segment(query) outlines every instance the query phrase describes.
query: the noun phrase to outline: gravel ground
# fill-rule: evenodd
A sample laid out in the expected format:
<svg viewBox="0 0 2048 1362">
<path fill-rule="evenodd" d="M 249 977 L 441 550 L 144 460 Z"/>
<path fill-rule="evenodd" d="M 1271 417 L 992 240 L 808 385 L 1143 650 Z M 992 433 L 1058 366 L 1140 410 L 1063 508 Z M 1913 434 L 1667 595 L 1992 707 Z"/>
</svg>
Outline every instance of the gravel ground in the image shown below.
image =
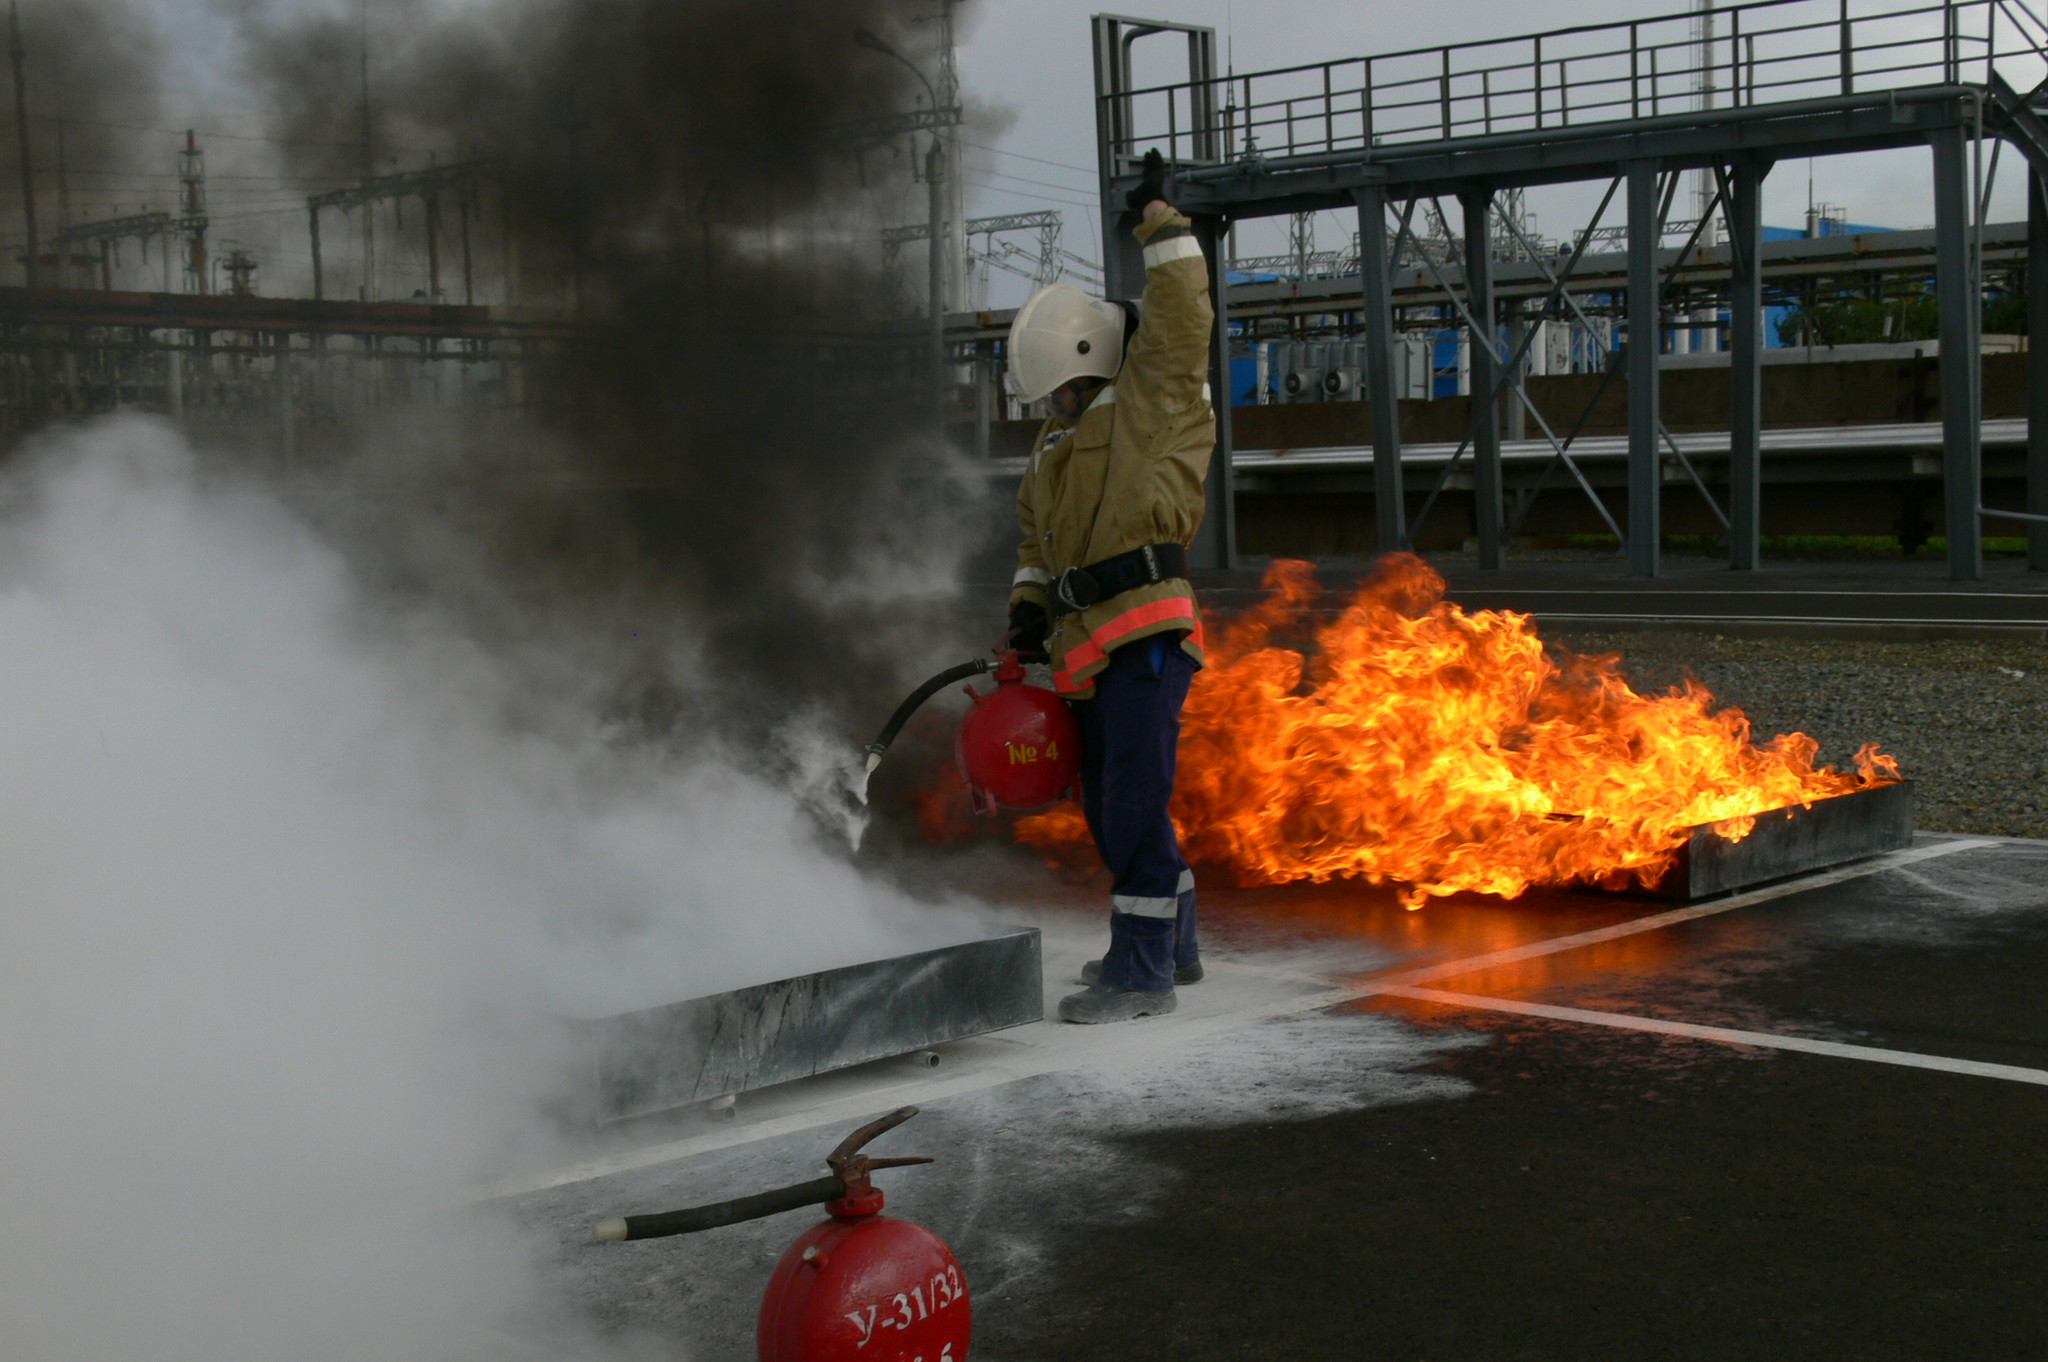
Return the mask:
<svg viewBox="0 0 2048 1362">
<path fill-rule="evenodd" d="M 1637 688 L 1668 686 L 1690 671 L 1723 703 L 1744 708 L 1760 737 L 1796 728 L 1820 740 L 1823 760 L 1842 764 L 1863 741 L 1875 741 L 1900 760 L 1902 770 L 1917 786 L 1917 824 L 1924 830 L 2048 838 L 2048 644 L 2013 641 L 1886 643 L 1739 638 L 1680 632 L 1595 634 L 1549 629 L 1544 636 L 1582 652 L 1617 652 Z"/>
</svg>

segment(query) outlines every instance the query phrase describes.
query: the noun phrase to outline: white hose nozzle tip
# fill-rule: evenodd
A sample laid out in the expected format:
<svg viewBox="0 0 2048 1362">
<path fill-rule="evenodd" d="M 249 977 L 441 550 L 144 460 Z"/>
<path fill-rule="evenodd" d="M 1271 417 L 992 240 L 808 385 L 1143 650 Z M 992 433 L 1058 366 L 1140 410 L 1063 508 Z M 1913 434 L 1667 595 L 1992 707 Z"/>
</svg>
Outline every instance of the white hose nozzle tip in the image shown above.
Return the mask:
<svg viewBox="0 0 2048 1362">
<path fill-rule="evenodd" d="M 877 769 L 882 758 L 882 753 L 871 753 L 867 757 L 865 767 L 866 772 L 870 774 Z"/>
<path fill-rule="evenodd" d="M 599 1223 L 593 1228 L 592 1236 L 594 1241 L 625 1241 L 628 1237 L 627 1221 L 623 1218 L 613 1218 Z"/>
</svg>

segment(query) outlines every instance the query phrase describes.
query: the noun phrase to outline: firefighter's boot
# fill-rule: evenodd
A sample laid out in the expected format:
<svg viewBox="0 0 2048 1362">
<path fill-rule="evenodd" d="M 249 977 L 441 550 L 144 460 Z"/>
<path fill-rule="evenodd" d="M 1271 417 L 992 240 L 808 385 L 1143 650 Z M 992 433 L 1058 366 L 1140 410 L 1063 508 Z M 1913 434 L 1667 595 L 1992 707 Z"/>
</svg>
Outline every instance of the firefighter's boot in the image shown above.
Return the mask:
<svg viewBox="0 0 2048 1362">
<path fill-rule="evenodd" d="M 1176 992 L 1171 988 L 1160 991 L 1145 991 L 1094 984 L 1061 1000 L 1057 1010 L 1060 1020 L 1071 1023 L 1092 1024 L 1129 1020 L 1148 1015 L 1162 1015 L 1172 1012 L 1177 1006 Z"/>
</svg>

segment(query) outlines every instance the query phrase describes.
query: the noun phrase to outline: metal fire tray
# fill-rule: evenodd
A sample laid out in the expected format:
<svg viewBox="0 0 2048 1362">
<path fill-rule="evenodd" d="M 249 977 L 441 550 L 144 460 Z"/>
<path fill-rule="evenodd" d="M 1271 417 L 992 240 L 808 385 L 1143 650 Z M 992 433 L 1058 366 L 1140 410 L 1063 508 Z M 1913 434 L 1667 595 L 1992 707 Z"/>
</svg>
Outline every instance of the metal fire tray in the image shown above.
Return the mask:
<svg viewBox="0 0 2048 1362">
<path fill-rule="evenodd" d="M 1726 822 L 1692 828 L 1674 866 L 1650 892 L 1663 898 L 1691 901 L 1907 847 L 1912 841 L 1914 826 L 1914 793 L 1910 781 L 1868 787 L 1806 805 L 1781 808 L 1756 815 L 1753 830 L 1736 841 L 1720 832 Z"/>
<path fill-rule="evenodd" d="M 574 1022 L 589 1055 L 593 1116 L 602 1122 L 667 1110 L 1044 1019 L 1040 931 L 1035 928 L 1005 928 L 979 940 L 834 969 L 613 1016 Z"/>
</svg>

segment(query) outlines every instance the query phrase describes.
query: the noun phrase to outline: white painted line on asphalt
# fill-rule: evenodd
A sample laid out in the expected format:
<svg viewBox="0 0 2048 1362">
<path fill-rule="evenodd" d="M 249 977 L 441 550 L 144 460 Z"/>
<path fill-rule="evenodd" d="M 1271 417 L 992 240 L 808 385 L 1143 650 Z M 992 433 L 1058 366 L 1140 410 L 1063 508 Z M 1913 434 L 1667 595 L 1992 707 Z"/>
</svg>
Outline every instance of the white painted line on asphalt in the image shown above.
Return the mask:
<svg viewBox="0 0 2048 1362">
<path fill-rule="evenodd" d="M 2000 839 L 1968 839 L 1916 847 L 1702 905 L 1656 914 L 1593 930 L 1421 968 L 1347 982 L 1311 974 L 1290 975 L 1258 966 L 1217 962 L 1220 971 L 1306 985 L 1311 990 L 1283 999 L 1271 998 L 1215 1012 L 1205 1012 L 1201 991 L 1183 991 L 1183 1007 L 1174 1014 L 1106 1028 L 1037 1023 L 981 1039 L 1003 1044 L 1003 1051 L 963 1073 L 914 1077 L 902 1082 L 859 1086 L 857 1091 L 761 1119 L 577 1162 L 535 1175 L 505 1178 L 474 1188 L 467 1199 L 478 1202 L 530 1194 L 866 1117 L 908 1100 L 926 1103 L 979 1092 L 1031 1077 L 1077 1069 L 1114 1057 L 1127 1046 L 1118 1040 L 1123 1025 L 1172 1030 L 1174 1041 L 1182 1044 L 1253 1023 L 1298 1015 L 1441 978 L 1535 958 L 1669 926 L 1956 853 L 1998 845 Z"/>
<path fill-rule="evenodd" d="M 1414 987 L 1383 986 L 1376 990 L 1380 994 L 1477 1010 L 1500 1012 L 1599 1026 L 1828 1056 L 2048 1086 L 2048 1070 L 2036 1069 L 1798 1037 L 1741 1030 Z"/>
<path fill-rule="evenodd" d="M 1638 612 L 1576 612 L 1535 610 L 1530 613 L 1538 620 L 1553 624 L 1601 624 L 1622 622 L 1699 625 L 1703 626 L 1764 624 L 1805 625 L 1863 625 L 1891 627 L 1923 627 L 2032 630 L 2048 627 L 2048 619 L 1972 619 L 1966 620 L 1914 617 L 1771 615 L 1714 615 L 1654 614 Z"/>
<path fill-rule="evenodd" d="M 2020 600 L 2048 603 L 2048 592 L 1990 592 L 1918 591 L 1907 589 L 1850 590 L 1834 589 L 1707 589 L 1650 587 L 1646 588 L 1496 588 L 1482 585 L 1473 587 L 1473 595 L 1492 590 L 1495 594 L 1538 595 L 1604 596 L 1652 599 L 1674 596 L 1709 596 L 1719 599 L 1783 596 L 1815 597 L 1836 596 L 1861 599 L 1873 596 L 1889 596 L 1918 599 L 1993 600 Z"/>
<path fill-rule="evenodd" d="M 1514 963 L 1671 926 L 1727 912 L 1806 890 L 1827 886 L 1953 854 L 1998 845 L 2001 839 L 1967 839 L 1910 848 L 1828 871 L 1702 904 L 1636 919 L 1606 927 L 1387 976 L 1371 981 L 1367 988 L 1388 984 L 1410 985 Z"/>
</svg>

